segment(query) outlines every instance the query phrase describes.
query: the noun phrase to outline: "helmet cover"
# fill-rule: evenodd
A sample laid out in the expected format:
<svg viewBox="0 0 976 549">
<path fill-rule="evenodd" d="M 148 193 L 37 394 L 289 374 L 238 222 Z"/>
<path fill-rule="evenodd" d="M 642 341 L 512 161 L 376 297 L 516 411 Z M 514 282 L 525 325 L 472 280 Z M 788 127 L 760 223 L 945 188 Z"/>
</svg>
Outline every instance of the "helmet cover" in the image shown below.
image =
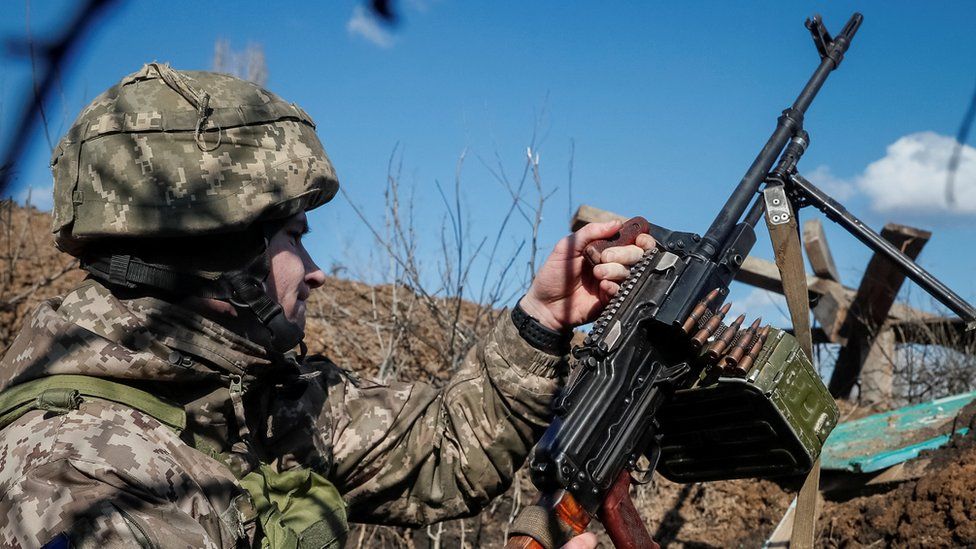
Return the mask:
<svg viewBox="0 0 976 549">
<path fill-rule="evenodd" d="M 177 238 L 240 232 L 261 221 L 284 218 L 319 206 L 331 200 L 339 188 L 335 170 L 315 132 L 315 125 L 305 111 L 250 82 L 222 74 L 198 71 L 175 71 L 165 64 L 149 63 L 97 97 L 80 115 L 56 148 L 51 163 L 54 176 L 53 230 L 60 249 L 80 257 L 88 243 L 104 239 Z"/>
</svg>

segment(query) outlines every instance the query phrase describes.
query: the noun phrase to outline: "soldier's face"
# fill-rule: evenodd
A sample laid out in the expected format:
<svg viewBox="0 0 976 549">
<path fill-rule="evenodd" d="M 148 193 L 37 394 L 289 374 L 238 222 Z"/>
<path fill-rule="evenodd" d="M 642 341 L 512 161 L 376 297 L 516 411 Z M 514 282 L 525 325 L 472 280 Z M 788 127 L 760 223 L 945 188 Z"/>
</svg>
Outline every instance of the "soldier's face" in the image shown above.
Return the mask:
<svg viewBox="0 0 976 549">
<path fill-rule="evenodd" d="M 276 297 L 287 318 L 304 329 L 305 323 L 306 300 L 311 290 L 320 287 L 325 282 L 325 275 L 310 257 L 302 242 L 303 235 L 308 233 L 307 215 L 303 212 L 286 219 L 278 231 L 269 238 L 268 251 L 271 262 L 271 270 L 268 279 L 268 292 Z"/>
</svg>

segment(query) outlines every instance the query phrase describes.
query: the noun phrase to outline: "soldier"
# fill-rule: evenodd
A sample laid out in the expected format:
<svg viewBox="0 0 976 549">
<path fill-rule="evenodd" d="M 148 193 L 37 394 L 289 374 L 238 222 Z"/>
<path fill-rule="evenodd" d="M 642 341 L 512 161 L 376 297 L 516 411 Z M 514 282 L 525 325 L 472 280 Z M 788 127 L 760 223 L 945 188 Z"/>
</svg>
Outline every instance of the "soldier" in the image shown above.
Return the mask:
<svg viewBox="0 0 976 549">
<path fill-rule="evenodd" d="M 591 321 L 652 240 L 645 235 L 636 246 L 609 248 L 592 270 L 581 257 L 586 243 L 615 234 L 617 223 L 592 224 L 559 242 L 512 314 L 504 314 L 450 382 L 440 390 L 421 383 L 381 385 L 360 379 L 321 357 L 304 357 L 305 300 L 325 279 L 301 243 L 307 228 L 306 212 L 328 202 L 339 188 L 335 173 L 305 111 L 250 83 L 217 73 L 180 71 L 152 62 L 97 97 L 81 114 L 54 152 L 54 229 L 59 248 L 78 257 L 90 276 L 74 291 L 39 305 L 0 363 L 0 547 L 340 547 L 352 521 L 415 526 L 474 514 L 506 489 L 550 417 L 549 402 L 566 372 L 565 356 L 572 327 Z M 570 541 L 578 547 L 594 547 L 596 538 L 586 534 Z"/>
</svg>

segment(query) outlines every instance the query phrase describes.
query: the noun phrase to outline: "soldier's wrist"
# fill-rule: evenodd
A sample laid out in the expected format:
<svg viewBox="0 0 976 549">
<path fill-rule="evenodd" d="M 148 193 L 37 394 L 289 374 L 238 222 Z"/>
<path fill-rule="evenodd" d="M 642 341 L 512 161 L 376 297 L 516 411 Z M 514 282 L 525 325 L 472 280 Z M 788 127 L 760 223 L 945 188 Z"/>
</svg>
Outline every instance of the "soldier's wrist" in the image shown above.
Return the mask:
<svg viewBox="0 0 976 549">
<path fill-rule="evenodd" d="M 534 307 L 532 300 L 524 296 L 513 308 L 511 314 L 512 321 L 523 340 L 537 350 L 554 355 L 565 355 L 569 350 L 572 334 L 572 329 L 552 329 L 553 321 L 543 322 L 536 314 L 544 315 L 538 307 Z"/>
<path fill-rule="evenodd" d="M 540 300 L 533 296 L 531 288 L 517 303 L 524 311 L 535 319 L 543 326 L 555 332 L 560 332 L 571 333 L 572 327 L 566 325 L 558 319 L 554 313 Z"/>
</svg>

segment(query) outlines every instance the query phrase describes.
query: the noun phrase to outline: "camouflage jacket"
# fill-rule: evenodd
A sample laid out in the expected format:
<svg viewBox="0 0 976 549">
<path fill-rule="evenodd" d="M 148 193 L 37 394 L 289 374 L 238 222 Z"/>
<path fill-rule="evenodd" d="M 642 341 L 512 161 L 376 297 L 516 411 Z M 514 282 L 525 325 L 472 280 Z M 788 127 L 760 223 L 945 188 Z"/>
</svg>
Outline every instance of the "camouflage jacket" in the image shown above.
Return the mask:
<svg viewBox="0 0 976 549">
<path fill-rule="evenodd" d="M 76 410 L 57 415 L 39 410 L 30 411 L 0 432 L 0 547 L 37 547 L 66 531 L 84 546 L 130 546 L 146 539 L 160 547 L 233 547 L 255 534 L 242 526 L 232 502 L 242 491 L 228 467 L 185 443 L 187 434 L 206 441 L 244 471 L 263 461 L 280 471 L 299 466 L 310 467 L 330 479 L 344 496 L 351 521 L 417 525 L 476 513 L 493 497 L 505 490 L 549 419 L 549 404 L 565 365 L 561 358 L 537 352 L 521 339 L 506 314 L 471 353 L 448 385 L 440 389 L 422 383 L 381 385 L 356 378 L 323 358 L 273 366 L 259 347 L 199 315 L 155 298 L 118 299 L 96 281 L 88 280 L 66 296 L 42 303 L 0 361 L 0 389 L 51 374 L 78 374 L 110 378 L 171 399 L 187 409 L 187 431 L 180 435 L 139 411 L 104 400 L 87 400 Z M 243 414 L 235 412 L 228 386 L 238 375 L 244 381 Z M 245 426 L 250 443 L 239 442 Z"/>
</svg>

